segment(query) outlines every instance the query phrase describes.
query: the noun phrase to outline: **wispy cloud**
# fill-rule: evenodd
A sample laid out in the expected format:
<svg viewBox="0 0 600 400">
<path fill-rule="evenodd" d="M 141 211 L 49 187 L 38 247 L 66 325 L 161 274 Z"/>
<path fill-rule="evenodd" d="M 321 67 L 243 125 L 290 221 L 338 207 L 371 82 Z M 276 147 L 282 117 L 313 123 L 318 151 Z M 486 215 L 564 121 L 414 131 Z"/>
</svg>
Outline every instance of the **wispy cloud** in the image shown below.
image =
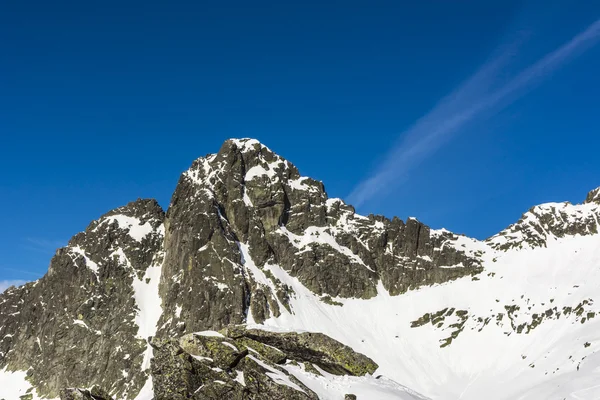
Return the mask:
<svg viewBox="0 0 600 400">
<path fill-rule="evenodd" d="M 44 272 L 39 271 L 37 272 L 32 270 L 21 268 L 0 266 L 0 273 L 4 272 L 2 271 L 7 271 L 20 274 L 18 275 L 20 276 L 27 275 L 29 276 L 38 278 L 42 276 Z"/>
<path fill-rule="evenodd" d="M 515 101 L 534 85 L 566 63 L 596 43 L 600 37 L 600 18 L 583 31 L 564 44 L 521 71 L 499 88 L 492 89 L 496 75 L 512 56 L 511 51 L 505 50 L 482 67 L 470 78 L 457 89 L 441 101 L 428 113 L 418 120 L 408 129 L 401 134 L 399 142 L 384 158 L 370 177 L 357 185 L 348 197 L 348 201 L 356 206 L 361 205 L 384 190 L 405 180 L 408 172 L 425 158 L 433 153 L 446 143 L 455 134 L 473 120 L 498 111 Z"/>
<path fill-rule="evenodd" d="M 51 240 L 42 238 L 26 238 L 23 244 L 23 248 L 28 250 L 50 255 L 53 255 L 57 249 L 65 245 L 66 241 L 55 240 Z"/>
<path fill-rule="evenodd" d="M 0 279 L 0 293 L 4 292 L 8 288 L 11 286 L 19 286 L 24 284 L 30 281 L 41 278 L 43 274 L 42 272 L 37 272 L 30 270 L 22 268 L 14 267 L 16 268 L 1 266 L 0 264 L 0 275 L 9 276 L 16 276 L 23 279 Z M 8 271 L 14 274 L 4 274 Z"/>
<path fill-rule="evenodd" d="M 7 289 L 12 286 L 18 286 L 22 285 L 26 283 L 26 281 L 20 280 L 0 280 L 0 293 L 4 292 Z"/>
</svg>

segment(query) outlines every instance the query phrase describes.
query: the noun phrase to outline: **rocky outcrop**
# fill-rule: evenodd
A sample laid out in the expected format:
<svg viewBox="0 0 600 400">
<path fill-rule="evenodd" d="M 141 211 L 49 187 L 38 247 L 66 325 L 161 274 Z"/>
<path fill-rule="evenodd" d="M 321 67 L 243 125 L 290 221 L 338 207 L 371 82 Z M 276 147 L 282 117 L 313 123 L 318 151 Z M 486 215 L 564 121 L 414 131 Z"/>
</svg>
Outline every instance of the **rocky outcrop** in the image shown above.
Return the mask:
<svg viewBox="0 0 600 400">
<path fill-rule="evenodd" d="M 152 363 L 152 371 L 156 400 L 201 399 L 318 399 L 317 395 L 297 379 L 288 367 L 301 364 L 304 369 L 320 374 L 315 367 L 339 375 L 361 375 L 374 372 L 378 367 L 373 361 L 325 335 L 313 333 L 277 333 L 245 328 L 241 326 L 230 326 L 220 332 L 208 331 L 185 335 L 178 340 L 155 338 L 152 342 L 155 351 Z"/>
<path fill-rule="evenodd" d="M 180 340 L 166 339 L 154 339 L 155 356 L 152 362 L 152 374 L 155 387 L 155 400 L 198 399 L 215 399 L 219 398 L 236 399 L 265 398 L 272 399 L 318 399 L 315 394 L 283 368 L 274 364 L 253 349 L 251 354 L 246 347 L 238 348 L 234 341 L 221 337 L 209 337 L 198 335 L 187 335 Z"/>
<path fill-rule="evenodd" d="M 567 202 L 561 203 L 547 203 L 533 207 L 516 222 L 498 234 L 486 240 L 491 247 L 498 250 L 506 250 L 516 248 L 528 248 L 545 247 L 549 241 L 569 236 L 579 235 L 584 236 L 598 233 L 600 226 L 600 203 L 599 199 L 600 189 L 596 189 L 588 194 L 586 201 L 582 204 L 573 205 Z"/>
<path fill-rule="evenodd" d="M 96 386 L 90 390 L 77 388 L 65 388 L 60 391 L 60 399 L 63 400 L 113 400 L 106 391 Z"/>
<path fill-rule="evenodd" d="M 279 350 L 281 354 L 275 354 L 275 361 L 283 362 L 290 359 L 300 362 L 307 362 L 317 366 L 330 373 L 338 375 L 344 375 L 361 376 L 367 374 L 373 374 L 378 367 L 371 359 L 359 353 L 354 352 L 351 348 L 321 333 L 273 332 L 256 329 L 249 329 L 242 326 L 227 327 L 222 331 L 225 335 L 243 346 L 251 346 L 259 349 L 264 348 L 267 355 L 274 348 Z"/>
<path fill-rule="evenodd" d="M 585 204 L 592 204 L 590 203 L 600 204 L 600 187 L 589 192 L 584 203 Z"/>
</svg>

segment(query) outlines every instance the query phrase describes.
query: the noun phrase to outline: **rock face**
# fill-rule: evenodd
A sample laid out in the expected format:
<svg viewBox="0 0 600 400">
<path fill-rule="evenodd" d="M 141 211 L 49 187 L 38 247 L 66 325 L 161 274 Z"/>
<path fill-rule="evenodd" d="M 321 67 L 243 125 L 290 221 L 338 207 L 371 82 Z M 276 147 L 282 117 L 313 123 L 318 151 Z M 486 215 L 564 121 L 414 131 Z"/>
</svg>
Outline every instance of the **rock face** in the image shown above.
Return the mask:
<svg viewBox="0 0 600 400">
<path fill-rule="evenodd" d="M 598 204 L 600 204 L 600 187 L 589 192 L 584 203 L 587 204 L 593 203 Z"/>
<path fill-rule="evenodd" d="M 292 365 L 310 368 L 317 373 L 316 367 L 338 375 L 361 375 L 374 372 L 378 367 L 373 361 L 325 335 L 305 333 L 277 333 L 245 328 L 241 326 L 226 327 L 221 333 L 211 331 L 185 335 L 179 339 L 154 339 L 152 343 L 155 350 L 152 362 L 152 374 L 155 385 L 155 400 L 198 399 L 304 399 L 318 399 L 317 395 L 296 378 L 287 368 Z"/>
<path fill-rule="evenodd" d="M 93 387 L 91 390 L 75 388 L 65 388 L 60 391 L 60 399 L 63 400 L 113 400 L 104 390 L 98 387 Z"/>
<path fill-rule="evenodd" d="M 596 234 L 600 225 L 600 188 L 589 193 L 584 203 L 574 205 L 567 202 L 561 203 L 547 203 L 533 207 L 520 218 L 518 222 L 510 226 L 498 234 L 488 239 L 487 243 L 497 250 L 505 250 L 513 248 L 528 248 L 545 247 L 549 240 L 554 240 L 568 236 L 579 235 L 584 236 Z"/>
<path fill-rule="evenodd" d="M 144 282 L 145 273 L 152 263 L 158 263 L 163 240 L 162 227 L 164 212 L 154 200 L 139 200 L 108 213 L 90 224 L 85 231 L 74 236 L 66 247 L 58 250 L 52 260 L 47 274 L 40 280 L 18 288 L 11 289 L 0 295 L 0 365 L 15 370 L 26 370 L 39 393 L 55 397 L 62 387 L 90 387 L 93 383 L 108 388 L 115 396 L 124 397 L 137 393 L 146 380 L 146 374 L 140 369 L 146 348 L 145 339 L 137 336 L 136 311 L 140 306 L 136 303 L 134 286 L 135 282 Z"/>
<path fill-rule="evenodd" d="M 0 293 L 0 369 L 28 371 L 28 379 L 40 395 L 68 399 L 135 398 L 151 375 L 156 399 L 314 399 L 318 396 L 288 372 L 295 364 L 316 374 L 357 375 L 372 374 L 378 366 L 371 360 L 323 334 L 312 333 L 276 333 L 240 327 L 295 313 L 290 300 L 299 295 L 286 282 L 295 279 L 326 303 L 336 305 L 348 298 L 370 299 L 385 291 L 394 296 L 422 287 L 481 273 L 481 252 L 464 237 L 444 230 L 433 230 L 416 220 L 357 215 L 353 207 L 328 196 L 322 183 L 301 175 L 296 167 L 253 139 L 227 140 L 218 153 L 199 158 L 181 175 L 166 215 L 155 200 L 138 200 L 105 214 L 71 239 L 67 247 L 57 250 L 43 279 Z M 590 193 L 584 205 L 546 205 L 533 208 L 514 225 L 488 241 L 491 247 L 542 246 L 549 237 L 596 233 L 600 203 L 600 188 Z M 101 393 L 82 389 L 96 385 L 107 390 Z M 222 332 L 211 336 L 193 333 L 209 330 Z"/>
<path fill-rule="evenodd" d="M 433 234 L 428 227 L 414 219 L 404 222 L 396 218 L 392 220 L 377 216 L 363 217 L 355 214 L 354 209 L 338 199 L 329 199 L 322 183 L 300 175 L 296 167 L 254 140 L 228 140 L 218 153 L 199 159 L 181 176 L 166 217 L 165 258 L 161 288 L 164 312 L 161 322 L 160 334 L 172 335 L 242 323 L 249 317 L 259 323 L 272 316 L 278 317 L 291 294 L 281 282 L 271 276 L 264 280 L 257 279 L 255 271 L 276 263 L 315 293 L 326 296 L 370 298 L 376 295 L 379 279 L 391 294 L 396 295 L 411 289 L 476 273 L 481 269 L 478 258 L 451 245 L 456 236 L 446 232 Z"/>
<path fill-rule="evenodd" d="M 377 368 L 376 364 L 366 356 L 355 352 L 347 346 L 323 334 L 306 332 L 300 333 L 293 332 L 281 333 L 235 326 L 236 327 L 225 328 L 222 332 L 237 343 L 245 346 L 260 349 L 275 363 L 281 363 L 289 359 L 299 362 L 309 362 L 332 374 L 341 375 L 362 376 L 366 374 L 373 374 Z M 274 354 L 273 349 L 280 350 Z"/>
</svg>

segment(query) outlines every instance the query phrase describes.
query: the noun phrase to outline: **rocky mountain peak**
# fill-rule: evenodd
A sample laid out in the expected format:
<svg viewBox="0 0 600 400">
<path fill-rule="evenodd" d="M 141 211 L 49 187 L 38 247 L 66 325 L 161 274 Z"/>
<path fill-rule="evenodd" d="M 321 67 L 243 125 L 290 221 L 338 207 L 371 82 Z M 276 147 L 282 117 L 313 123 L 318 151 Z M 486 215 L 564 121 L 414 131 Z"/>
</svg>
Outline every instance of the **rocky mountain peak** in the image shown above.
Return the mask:
<svg viewBox="0 0 600 400">
<path fill-rule="evenodd" d="M 162 263 L 163 226 L 164 212 L 155 200 L 139 199 L 124 206 L 113 209 L 90 223 L 86 229 L 72 237 L 67 246 L 57 250 L 51 261 L 47 274 L 41 280 L 0 296 L 0 339 L 0 364 L 15 369 L 28 370 L 28 379 L 34 383 L 40 394 L 55 397 L 60 389 L 67 386 L 89 387 L 96 383 L 109 389 L 120 398 L 125 398 L 138 392 L 146 380 L 146 373 L 142 366 L 149 355 L 146 342 L 152 319 L 148 298 L 157 285 L 161 270 L 156 265 Z M 19 303 L 19 313 L 9 312 Z M 47 367 L 55 365 L 70 366 L 60 369 Z"/>
<path fill-rule="evenodd" d="M 218 153 L 199 158 L 183 173 L 173 196 L 166 220 L 164 275 L 171 278 L 161 280 L 161 294 L 165 311 L 159 325 L 161 334 L 173 335 L 207 329 L 219 329 L 231 323 L 258 322 L 290 312 L 289 298 L 296 295 L 272 272 L 276 270 L 296 278 L 312 291 L 325 298 L 348 297 L 370 298 L 377 295 L 378 280 L 394 295 L 413 288 L 474 273 L 481 267 L 477 257 L 454 245 L 458 238 L 452 234 L 431 232 L 429 228 L 416 220 L 404 222 L 398 219 L 359 215 L 340 199 L 329 199 L 322 182 L 302 176 L 294 165 L 254 139 L 232 139 L 225 142 Z M 189 287 L 191 294 L 181 292 Z"/>
<path fill-rule="evenodd" d="M 596 204 L 600 204 L 600 187 L 597 188 L 589 192 L 584 203 L 585 204 L 595 203 Z"/>
<path fill-rule="evenodd" d="M 491 237 L 485 241 L 497 250 L 507 250 L 513 248 L 525 248 L 546 247 L 548 241 L 558 239 L 567 236 L 580 235 L 584 236 L 598 233 L 600 226 L 600 187 L 589 193 L 586 200 L 583 204 L 572 204 L 568 202 L 554 203 L 546 203 L 532 207 L 529 211 L 522 215 L 518 221 L 502 231 L 498 234 Z"/>
<path fill-rule="evenodd" d="M 295 166 L 256 140 L 252 139 L 229 139 L 223 143 L 218 153 L 205 156 L 195 160 L 189 170 L 184 174 L 192 179 L 198 184 L 207 186 L 212 191 L 219 182 L 223 183 L 228 180 L 235 180 L 238 184 L 243 184 L 248 181 L 259 180 L 272 184 L 278 181 L 286 182 L 300 178 L 300 174 Z"/>
<path fill-rule="evenodd" d="M 158 221 L 162 222 L 165 213 L 162 208 L 155 199 L 144 199 L 138 198 L 137 200 L 130 202 L 123 206 L 114 209 L 101 216 L 100 219 L 116 215 L 122 215 L 138 219 L 142 222 L 150 221 L 153 225 Z"/>
<path fill-rule="evenodd" d="M 254 139 L 232 139 L 225 141 L 218 152 L 199 158 L 181 175 L 166 214 L 153 199 L 139 199 L 104 214 L 57 252 L 44 279 L 0 295 L 0 367 L 30 371 L 28 378 L 43 395 L 56 396 L 63 387 L 89 388 L 97 384 L 119 399 L 132 399 L 148 388 L 151 375 L 157 386 L 157 400 L 188 397 L 200 390 L 194 398 L 207 398 L 231 387 L 244 392 L 244 373 L 267 385 L 275 385 L 261 368 L 287 380 L 283 359 L 325 368 L 333 365 L 338 372 L 347 374 L 324 357 L 329 349 L 305 349 L 303 336 L 251 332 L 250 336 L 227 335 L 245 324 L 252 326 L 296 319 L 305 314 L 300 305 L 312 304 L 317 309 L 347 310 L 344 305 L 385 301 L 410 291 L 406 297 L 463 277 L 458 294 L 468 282 L 493 279 L 495 274 L 480 274 L 487 259 L 504 254 L 499 251 L 523 247 L 545 247 L 550 240 L 571 235 L 590 235 L 598 231 L 600 190 L 592 191 L 584 204 L 549 203 L 531 208 L 519 221 L 484 243 L 442 229 L 433 230 L 413 217 L 406 220 L 373 215 L 362 216 L 341 199 L 329 198 L 322 182 L 303 176 L 294 165 Z M 450 318 L 455 309 L 441 309 L 420 319 L 441 327 L 438 312 Z M 457 319 L 451 338 L 455 338 L 466 322 L 466 311 L 455 307 Z M 224 364 L 212 357 L 225 348 L 236 348 Z M 410 312 L 413 306 L 404 304 L 389 315 L 392 320 L 401 319 L 398 309 Z M 203 345 L 191 351 L 178 339 L 183 337 Z M 196 333 L 207 331 L 228 338 L 206 339 Z M 305 392 L 298 399 L 314 396 L 300 382 L 293 382 Z M 185 393 L 178 397 L 164 390 L 179 390 L 183 384 Z M 47 366 L 68 365 L 56 373 Z M 172 376 L 185 376 L 186 382 L 172 381 Z M 264 350 L 261 356 L 248 349 Z"/>
<path fill-rule="evenodd" d="M 224 151 L 224 149 L 231 148 L 243 154 L 255 155 L 259 153 L 272 155 L 272 157 L 281 158 L 276 154 L 268 147 L 256 139 L 250 138 L 233 138 L 225 141 L 222 146 L 219 152 L 220 153 Z"/>
</svg>

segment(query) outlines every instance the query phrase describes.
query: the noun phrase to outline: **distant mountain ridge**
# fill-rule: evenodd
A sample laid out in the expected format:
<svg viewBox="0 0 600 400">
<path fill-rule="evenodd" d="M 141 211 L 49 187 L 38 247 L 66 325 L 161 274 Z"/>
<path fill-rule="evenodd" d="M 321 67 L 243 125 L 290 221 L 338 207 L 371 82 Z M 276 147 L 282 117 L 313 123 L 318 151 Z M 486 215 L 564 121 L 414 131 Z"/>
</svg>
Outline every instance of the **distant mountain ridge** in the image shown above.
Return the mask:
<svg viewBox="0 0 600 400">
<path fill-rule="evenodd" d="M 56 253 L 44 278 L 0 294 L 0 370 L 0 399 L 72 398 L 165 399 L 277 399 L 343 399 L 347 393 L 362 399 L 481 399 L 545 399 L 554 394 L 569 398 L 600 398 L 600 390 L 588 383 L 600 378 L 594 368 L 600 343 L 594 299 L 600 292 L 600 188 L 591 191 L 583 204 L 549 203 L 531 208 L 519 221 L 483 242 L 443 230 L 433 230 L 417 220 L 358 215 L 350 204 L 328 197 L 322 182 L 301 175 L 295 166 L 252 138 L 226 140 L 218 153 L 199 158 L 181 175 L 166 214 L 155 200 L 138 200 L 101 216 Z M 512 387 L 500 384 L 502 379 L 515 383 Z M 304 331 L 323 333 L 307 337 Z"/>
</svg>

